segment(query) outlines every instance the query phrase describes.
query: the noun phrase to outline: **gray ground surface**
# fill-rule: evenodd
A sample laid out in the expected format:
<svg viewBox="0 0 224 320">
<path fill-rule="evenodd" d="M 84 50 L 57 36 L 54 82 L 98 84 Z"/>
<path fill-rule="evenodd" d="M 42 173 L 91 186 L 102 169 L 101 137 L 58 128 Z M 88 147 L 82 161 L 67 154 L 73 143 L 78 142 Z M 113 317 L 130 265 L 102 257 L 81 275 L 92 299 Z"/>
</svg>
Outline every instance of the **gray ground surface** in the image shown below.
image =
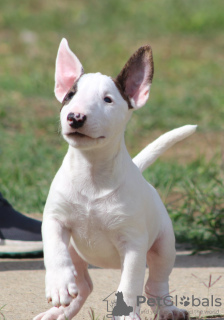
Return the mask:
<svg viewBox="0 0 224 320">
<path fill-rule="evenodd" d="M 219 317 L 224 314 L 224 253 L 205 253 L 192 256 L 189 251 L 182 251 L 178 250 L 175 266 L 170 277 L 170 295 L 173 296 L 179 307 L 183 307 L 180 303 L 186 301 L 188 297 L 189 305 L 185 308 L 190 312 L 191 317 L 202 318 Z M 0 307 L 5 306 L 0 312 L 0 320 L 30 320 L 36 315 L 50 308 L 45 299 L 44 286 L 44 281 L 45 273 L 43 259 L 0 259 Z M 89 270 L 94 285 L 94 289 L 81 311 L 74 319 L 90 319 L 89 314 L 90 308 L 94 309 L 96 315 L 100 316 L 99 320 L 102 320 L 104 315 L 110 314 L 112 303 L 114 300 L 114 293 L 117 289 L 120 278 L 120 270 L 110 270 L 91 268 Z M 148 320 L 153 318 L 150 309 L 145 302 L 141 309 L 141 319 Z M 108 312 L 107 309 L 107 301 L 102 301 L 110 295 L 108 302 Z M 148 269 L 146 269 L 146 278 L 147 280 Z M 186 299 L 181 300 L 184 296 Z M 36 214 L 35 217 L 40 217 Z"/>
<path fill-rule="evenodd" d="M 177 256 L 175 267 L 170 277 L 170 294 L 176 298 L 180 307 L 182 296 L 189 297 L 190 304 L 186 307 L 190 312 L 192 317 L 207 317 L 224 314 L 224 254 L 216 253 L 198 254 L 194 256 L 189 255 L 189 252 L 179 252 Z M 37 314 L 46 310 L 50 307 L 45 300 L 44 291 L 44 270 L 43 259 L 25 259 L 21 260 L 13 259 L 0 259 L 0 302 L 1 306 L 5 305 L 2 312 L 7 320 L 30 320 Z M 95 310 L 96 315 L 102 316 L 110 313 L 110 304 L 113 299 L 113 293 L 108 299 L 109 303 L 109 307 L 107 312 L 107 302 L 103 300 L 117 289 L 120 277 L 120 271 L 90 268 L 90 272 L 94 285 L 94 291 L 88 299 L 81 312 L 77 315 L 76 319 L 90 319 L 88 313 L 91 307 Z M 147 304 L 143 304 L 141 317 L 145 320 L 153 318 Z M 193 306 L 192 305 L 192 296 L 198 299 L 193 303 L 196 305 L 200 302 L 200 306 Z M 221 303 L 221 306 L 215 306 L 215 299 Z M 5 319 L 0 314 L 0 320 Z M 148 271 L 146 270 L 146 278 Z"/>
</svg>

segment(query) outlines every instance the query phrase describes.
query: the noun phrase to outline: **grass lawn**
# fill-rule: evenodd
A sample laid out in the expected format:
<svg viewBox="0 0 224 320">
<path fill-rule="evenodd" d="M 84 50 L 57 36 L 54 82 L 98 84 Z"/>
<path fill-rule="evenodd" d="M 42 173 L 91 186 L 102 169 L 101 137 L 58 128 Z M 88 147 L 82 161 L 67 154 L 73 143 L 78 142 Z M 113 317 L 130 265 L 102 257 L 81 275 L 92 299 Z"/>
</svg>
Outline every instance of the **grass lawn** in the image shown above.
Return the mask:
<svg viewBox="0 0 224 320">
<path fill-rule="evenodd" d="M 1 138 L 0 151 L 0 191 L 22 212 L 42 212 L 50 184 L 62 160 L 67 148 L 59 133 L 59 114 L 60 106 L 53 95 L 55 58 L 61 38 L 66 37 L 72 50 L 77 54 L 87 72 L 100 72 L 113 76 L 117 74 L 131 54 L 141 45 L 150 43 L 154 53 L 155 73 L 149 101 L 145 107 L 135 113 L 127 129 L 126 140 L 129 151 L 133 155 L 161 133 L 186 124 L 199 124 L 198 132 L 185 143 L 176 146 L 145 172 L 145 176 L 159 191 L 168 208 L 173 220 L 178 241 L 190 242 L 196 249 L 224 247 L 224 224 L 223 219 L 224 207 L 222 198 L 223 190 L 223 172 L 224 94 L 223 85 L 224 63 L 224 13 L 222 0 L 159 0 L 155 1 L 141 0 L 74 1 L 68 0 L 26 0 L 20 1 L 12 0 L 0 2 L 0 134 Z"/>
</svg>

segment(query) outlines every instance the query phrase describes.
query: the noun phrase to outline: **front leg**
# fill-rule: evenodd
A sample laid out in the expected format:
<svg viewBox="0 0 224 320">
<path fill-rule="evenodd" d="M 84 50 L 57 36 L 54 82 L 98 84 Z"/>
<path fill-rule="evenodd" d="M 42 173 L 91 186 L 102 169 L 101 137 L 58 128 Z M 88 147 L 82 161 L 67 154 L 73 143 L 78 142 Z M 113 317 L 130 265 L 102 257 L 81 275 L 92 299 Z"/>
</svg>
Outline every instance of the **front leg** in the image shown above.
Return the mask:
<svg viewBox="0 0 224 320">
<path fill-rule="evenodd" d="M 45 215 L 42 227 L 42 232 L 44 248 L 44 260 L 46 271 L 46 275 L 45 279 L 46 285 L 46 297 L 49 303 L 51 301 L 54 306 L 67 305 L 71 302 L 72 298 L 76 297 L 78 292 L 77 287 L 75 281 L 75 277 L 77 276 L 76 271 L 71 259 L 68 249 L 70 238 L 70 231 L 60 222 L 55 218 L 51 216 L 47 218 Z"/>
<path fill-rule="evenodd" d="M 44 312 L 36 316 L 33 320 L 71 320 L 75 316 L 76 316 L 86 300 L 88 296 L 91 292 L 93 288 L 92 282 L 87 269 L 88 265 L 77 253 L 73 246 L 72 246 L 70 242 L 69 249 L 70 255 L 77 272 L 76 282 L 78 289 L 78 294 L 76 298 L 72 300 L 69 306 L 64 307 L 64 306 L 57 307 L 53 307 L 47 311 Z"/>
<path fill-rule="evenodd" d="M 140 309 L 137 305 L 137 296 L 142 295 L 144 279 L 145 272 L 146 266 L 146 256 L 147 248 L 145 248 L 146 241 L 140 241 L 137 246 L 135 242 L 135 244 L 128 244 L 125 249 L 122 261 L 122 271 L 121 280 L 118 288 L 117 297 L 117 303 L 113 311 L 113 316 L 117 319 L 121 319 L 120 316 L 126 316 L 125 319 L 139 319 Z"/>
</svg>

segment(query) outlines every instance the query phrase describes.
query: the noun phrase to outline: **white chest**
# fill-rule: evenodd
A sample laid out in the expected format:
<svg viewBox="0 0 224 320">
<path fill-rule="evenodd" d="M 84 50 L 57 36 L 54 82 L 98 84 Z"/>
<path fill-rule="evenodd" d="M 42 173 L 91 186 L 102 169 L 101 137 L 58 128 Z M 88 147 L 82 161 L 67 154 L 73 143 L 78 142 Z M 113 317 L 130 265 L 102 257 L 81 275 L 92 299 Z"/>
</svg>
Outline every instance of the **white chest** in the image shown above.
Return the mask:
<svg viewBox="0 0 224 320">
<path fill-rule="evenodd" d="M 66 217 L 66 225 L 71 229 L 73 244 L 81 256 L 90 263 L 104 267 L 109 267 L 120 268 L 120 259 L 119 254 L 114 244 L 115 238 L 119 236 L 122 231 L 122 227 L 127 221 L 127 217 L 124 206 L 121 202 L 117 201 L 117 197 L 113 195 L 113 196 L 92 200 L 83 198 L 79 196 L 79 198 L 75 203 L 71 203 L 68 205 Z"/>
</svg>

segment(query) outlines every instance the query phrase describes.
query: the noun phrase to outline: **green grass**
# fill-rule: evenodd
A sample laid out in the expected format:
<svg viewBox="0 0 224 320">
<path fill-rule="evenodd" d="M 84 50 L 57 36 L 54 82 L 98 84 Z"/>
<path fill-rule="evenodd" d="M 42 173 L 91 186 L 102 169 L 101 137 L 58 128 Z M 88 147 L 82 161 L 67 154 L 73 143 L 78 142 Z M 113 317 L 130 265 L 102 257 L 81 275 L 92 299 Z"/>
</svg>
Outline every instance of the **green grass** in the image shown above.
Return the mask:
<svg viewBox="0 0 224 320">
<path fill-rule="evenodd" d="M 6 316 L 5 318 L 4 314 L 2 310 L 6 305 L 4 305 L 0 307 L 0 315 L 3 320 L 6 320 Z"/>
<path fill-rule="evenodd" d="M 102 320 L 100 319 L 105 320 L 106 320 L 106 316 L 105 316 L 102 318 L 98 316 L 96 316 L 95 312 L 92 307 L 91 309 L 90 307 L 90 311 L 88 311 L 89 316 L 91 320 Z"/>
<path fill-rule="evenodd" d="M 205 250 L 209 248 L 215 250 L 220 250 L 224 248 L 224 205 L 223 201 L 224 177 L 223 163 L 221 158 L 222 154 L 217 154 L 213 159 L 209 161 L 201 157 L 185 166 L 168 162 L 164 163 L 158 162 L 152 167 L 145 172 L 145 178 L 153 183 L 155 187 L 159 188 L 165 204 L 172 219 L 177 242 L 187 244 L 187 248 L 192 248 L 194 251 Z M 163 185 L 161 189 L 161 181 L 163 181 Z"/>
<path fill-rule="evenodd" d="M 141 0 L 76 1 L 66 0 L 24 0 L 18 5 L 16 0 L 0 2 L 0 134 L 1 138 L 0 151 L 0 191 L 22 212 L 42 212 L 50 184 L 66 152 L 67 146 L 58 133 L 60 106 L 53 95 L 55 58 L 61 38 L 66 36 L 72 50 L 77 54 L 87 72 L 99 71 L 115 77 L 131 54 L 141 45 L 150 43 L 153 49 L 155 68 L 155 73 L 149 101 L 146 106 L 134 114 L 126 133 L 127 146 L 133 156 L 156 132 L 163 132 L 188 123 L 199 124 L 199 132 L 216 132 L 217 136 L 223 134 L 224 102 L 223 80 L 224 68 L 223 60 L 224 40 L 223 36 L 224 24 L 223 0 L 159 0 L 155 1 Z M 218 192 L 208 176 L 206 170 L 203 177 L 194 173 L 198 170 L 197 163 L 180 163 L 174 157 L 171 163 L 165 159 L 157 163 L 150 169 L 148 178 L 158 189 L 163 197 L 173 193 L 177 189 L 182 194 L 191 194 L 191 188 L 210 188 L 207 192 L 221 205 L 216 196 Z M 215 159 L 213 166 L 219 168 L 215 178 L 222 177 L 223 169 Z M 180 209 L 185 210 L 194 197 L 190 200 L 180 203 Z M 175 229 L 179 240 L 184 230 Z M 203 230 L 202 223 L 195 217 L 195 223 Z M 199 159 L 201 169 L 206 168 L 207 164 Z M 173 218 L 179 226 L 176 216 L 179 213 L 174 210 Z M 198 216 L 204 215 L 198 208 L 194 208 Z M 191 174 L 193 180 L 186 179 Z"/>
</svg>

